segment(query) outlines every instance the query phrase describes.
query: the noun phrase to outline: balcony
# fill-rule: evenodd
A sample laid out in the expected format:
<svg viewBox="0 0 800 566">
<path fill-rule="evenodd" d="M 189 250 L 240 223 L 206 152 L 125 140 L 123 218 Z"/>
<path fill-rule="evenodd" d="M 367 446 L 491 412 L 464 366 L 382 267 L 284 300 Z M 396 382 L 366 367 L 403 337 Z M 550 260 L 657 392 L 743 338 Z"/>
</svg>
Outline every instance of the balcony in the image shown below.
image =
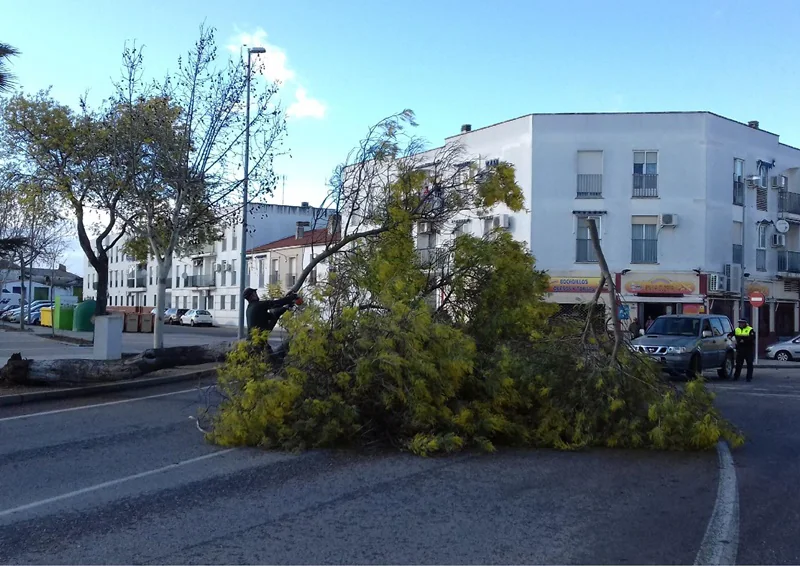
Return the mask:
<svg viewBox="0 0 800 566">
<path fill-rule="evenodd" d="M 146 289 L 147 285 L 147 277 L 145 273 L 141 273 L 136 275 L 132 277 L 130 275 L 127 279 L 126 287 L 130 289 Z"/>
<path fill-rule="evenodd" d="M 800 193 L 796 193 L 785 191 L 781 191 L 779 197 L 779 212 L 789 214 L 800 216 Z"/>
<path fill-rule="evenodd" d="M 577 198 L 602 198 L 602 174 L 577 174 Z"/>
<path fill-rule="evenodd" d="M 216 280 L 215 275 L 211 274 L 197 274 L 197 275 L 186 276 L 186 285 L 184 285 L 188 287 L 201 288 L 207 288 L 216 286 Z"/>
<path fill-rule="evenodd" d="M 795 278 L 800 278 L 800 252 L 794 251 L 779 251 L 777 255 L 778 257 L 778 274 L 784 277 Z"/>
<path fill-rule="evenodd" d="M 658 174 L 633 174 L 633 187 L 632 198 L 658 198 Z"/>
<path fill-rule="evenodd" d="M 205 257 L 211 257 L 216 256 L 215 245 L 213 244 L 209 244 L 197 249 L 189 256 L 193 259 L 197 259 Z"/>
</svg>

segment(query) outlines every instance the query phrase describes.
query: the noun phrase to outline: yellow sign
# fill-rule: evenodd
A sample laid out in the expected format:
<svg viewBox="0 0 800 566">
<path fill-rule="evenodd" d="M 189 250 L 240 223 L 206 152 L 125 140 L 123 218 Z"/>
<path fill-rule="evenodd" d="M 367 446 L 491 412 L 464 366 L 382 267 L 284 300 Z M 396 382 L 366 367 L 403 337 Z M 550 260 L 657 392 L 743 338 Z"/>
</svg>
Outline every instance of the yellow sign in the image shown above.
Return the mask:
<svg viewBox="0 0 800 566">
<path fill-rule="evenodd" d="M 683 279 L 660 277 L 653 277 L 655 278 L 634 280 L 626 282 L 624 286 L 625 291 L 631 294 L 670 295 L 690 295 L 695 293 L 696 287 L 695 282 Z"/>
<path fill-rule="evenodd" d="M 551 278 L 548 293 L 594 293 L 600 285 L 600 277 L 560 277 L 558 278 Z"/>
</svg>

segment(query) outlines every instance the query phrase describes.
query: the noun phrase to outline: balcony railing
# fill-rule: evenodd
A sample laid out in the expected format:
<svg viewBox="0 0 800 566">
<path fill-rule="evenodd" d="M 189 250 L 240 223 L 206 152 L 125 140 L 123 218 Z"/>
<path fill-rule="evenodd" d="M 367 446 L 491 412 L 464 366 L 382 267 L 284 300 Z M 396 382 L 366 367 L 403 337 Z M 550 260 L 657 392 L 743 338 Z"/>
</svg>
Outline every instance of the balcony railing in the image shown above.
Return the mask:
<svg viewBox="0 0 800 566">
<path fill-rule="evenodd" d="M 800 193 L 796 193 L 785 191 L 781 191 L 779 198 L 779 212 L 800 215 Z"/>
<path fill-rule="evenodd" d="M 733 204 L 735 205 L 744 206 L 745 187 L 744 182 L 738 181 L 733 181 Z"/>
<path fill-rule="evenodd" d="M 602 174 L 577 174 L 577 198 L 602 198 Z"/>
<path fill-rule="evenodd" d="M 287 287 L 291 287 L 294 286 L 297 281 L 297 275 L 295 274 L 287 274 L 285 279 L 286 285 Z"/>
<path fill-rule="evenodd" d="M 632 196 L 635 198 L 654 198 L 658 197 L 658 174 L 633 174 L 633 191 Z"/>
<path fill-rule="evenodd" d="M 216 284 L 216 277 L 212 274 L 199 274 L 197 275 L 187 276 L 187 287 L 214 287 Z"/>
<path fill-rule="evenodd" d="M 778 272 L 783 273 L 791 273 L 800 274 L 800 252 L 794 251 L 778 251 Z"/>
<path fill-rule="evenodd" d="M 139 275 L 135 277 L 127 277 L 127 288 L 147 288 L 147 275 Z"/>
<path fill-rule="evenodd" d="M 270 285 L 274 285 L 279 284 L 280 280 L 278 272 L 274 272 L 270 275 L 269 279 L 269 283 Z"/>
</svg>

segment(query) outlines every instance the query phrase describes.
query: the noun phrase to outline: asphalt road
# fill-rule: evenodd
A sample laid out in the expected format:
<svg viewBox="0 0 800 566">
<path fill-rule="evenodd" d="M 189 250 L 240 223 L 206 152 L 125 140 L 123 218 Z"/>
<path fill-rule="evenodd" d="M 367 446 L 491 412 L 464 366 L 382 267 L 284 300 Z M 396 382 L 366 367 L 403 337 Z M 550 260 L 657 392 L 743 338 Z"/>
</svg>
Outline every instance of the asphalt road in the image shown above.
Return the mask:
<svg viewBox="0 0 800 566">
<path fill-rule="evenodd" d="M 205 444 L 192 417 L 205 394 L 175 386 L 87 399 L 5 408 L 0 412 L 0 563 L 427 563 L 693 563 L 715 503 L 717 460 L 715 453 L 679 454 L 603 450 L 578 453 L 535 451 L 425 459 L 394 453 L 315 452 L 297 456 L 245 449 L 225 450 Z"/>
<path fill-rule="evenodd" d="M 800 564 L 800 438 L 800 370 L 781 370 L 756 370 L 753 382 L 720 382 L 712 386 L 717 393 L 717 404 L 726 416 L 741 427 L 747 438 L 747 444 L 733 453 L 739 489 L 740 523 L 738 564 Z"/>
</svg>

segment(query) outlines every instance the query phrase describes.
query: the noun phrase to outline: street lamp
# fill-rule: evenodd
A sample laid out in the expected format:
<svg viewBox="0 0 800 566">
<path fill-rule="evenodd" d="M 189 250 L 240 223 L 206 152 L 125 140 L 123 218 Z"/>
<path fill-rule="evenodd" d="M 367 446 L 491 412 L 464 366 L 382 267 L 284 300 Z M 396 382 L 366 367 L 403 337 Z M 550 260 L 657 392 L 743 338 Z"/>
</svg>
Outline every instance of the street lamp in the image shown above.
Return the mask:
<svg viewBox="0 0 800 566">
<path fill-rule="evenodd" d="M 245 335 L 245 315 L 244 292 L 246 283 L 247 259 L 246 261 L 247 238 L 248 194 L 249 170 L 249 142 L 250 120 L 250 97 L 251 75 L 251 54 L 265 54 L 265 47 L 254 47 L 247 50 L 246 101 L 246 119 L 243 190 L 242 209 L 242 221 L 240 263 L 239 305 L 238 314 L 238 329 L 237 333 L 238 339 L 243 339 Z"/>
<path fill-rule="evenodd" d="M 744 318 L 745 292 L 745 281 L 749 274 L 745 273 L 746 261 L 746 254 L 747 214 L 747 191 L 745 191 L 743 196 L 742 219 L 742 234 L 741 238 L 742 252 L 742 263 L 740 273 L 740 287 L 739 318 Z M 761 175 L 751 175 L 747 177 L 747 186 L 753 188 L 757 186 L 761 181 Z"/>
</svg>

